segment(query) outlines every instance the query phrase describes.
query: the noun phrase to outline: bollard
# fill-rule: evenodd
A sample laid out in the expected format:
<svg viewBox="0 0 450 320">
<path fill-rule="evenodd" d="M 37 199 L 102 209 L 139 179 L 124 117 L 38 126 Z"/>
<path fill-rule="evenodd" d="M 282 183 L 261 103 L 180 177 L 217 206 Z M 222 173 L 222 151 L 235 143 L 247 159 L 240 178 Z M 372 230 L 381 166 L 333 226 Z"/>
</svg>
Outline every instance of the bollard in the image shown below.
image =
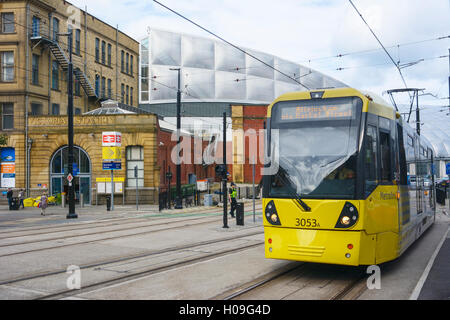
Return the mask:
<svg viewBox="0 0 450 320">
<path fill-rule="evenodd" d="M 62 198 L 62 208 L 65 208 L 66 202 L 66 194 L 64 193 L 63 192 L 61 196 Z"/>
<path fill-rule="evenodd" d="M 107 211 L 111 211 L 111 196 L 106 196 L 106 201 Z"/>
<path fill-rule="evenodd" d="M 80 204 L 81 208 L 84 208 L 84 195 L 82 192 L 80 195 Z"/>
<path fill-rule="evenodd" d="M 244 203 L 242 202 L 238 202 L 236 206 L 236 224 L 239 226 L 244 226 Z"/>
</svg>

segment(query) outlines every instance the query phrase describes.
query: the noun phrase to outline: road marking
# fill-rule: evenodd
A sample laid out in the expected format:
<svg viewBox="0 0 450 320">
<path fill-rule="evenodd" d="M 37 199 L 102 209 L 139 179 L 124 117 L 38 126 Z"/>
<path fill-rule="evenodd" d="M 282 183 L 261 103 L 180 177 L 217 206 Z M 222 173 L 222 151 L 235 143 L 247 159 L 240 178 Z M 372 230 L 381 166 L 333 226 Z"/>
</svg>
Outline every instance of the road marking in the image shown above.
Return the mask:
<svg viewBox="0 0 450 320">
<path fill-rule="evenodd" d="M 409 299 L 410 300 L 417 300 L 430 272 L 436 258 L 443 244 L 447 238 L 447 236 L 450 230 L 450 226 L 447 231 L 445 233 L 440 242 L 429 261 L 429 262 L 423 273 L 416 286 Z"/>
</svg>

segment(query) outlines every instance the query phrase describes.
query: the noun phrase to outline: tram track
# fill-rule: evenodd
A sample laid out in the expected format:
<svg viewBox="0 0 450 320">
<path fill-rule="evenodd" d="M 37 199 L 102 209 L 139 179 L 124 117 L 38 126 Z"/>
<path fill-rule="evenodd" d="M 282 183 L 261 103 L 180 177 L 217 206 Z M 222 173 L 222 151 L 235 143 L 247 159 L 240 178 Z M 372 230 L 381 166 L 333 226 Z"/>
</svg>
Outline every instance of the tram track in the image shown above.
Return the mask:
<svg viewBox="0 0 450 320">
<path fill-rule="evenodd" d="M 24 236 L 21 234 L 11 236 L 10 234 L 29 232 L 27 235 L 36 235 L 59 232 L 67 229 L 71 230 L 95 228 L 98 225 L 106 226 L 115 225 L 123 221 L 127 224 L 167 219 L 183 218 L 201 215 L 214 214 L 220 215 L 222 213 L 214 208 L 215 209 L 205 210 L 193 213 L 180 213 L 162 214 L 152 215 L 150 214 L 138 217 L 113 218 L 101 219 L 103 220 L 77 222 L 69 221 L 70 222 L 54 225 L 49 225 L 42 227 L 27 227 L 23 228 L 3 227 L 0 224 L 0 228 L 6 228 L 1 233 L 0 240 L 3 239 Z M 33 231 L 38 231 L 38 233 L 33 233 Z"/>
<path fill-rule="evenodd" d="M 31 253 L 48 250 L 53 250 L 73 246 L 88 244 L 105 241 L 120 239 L 130 237 L 140 236 L 153 233 L 183 228 L 188 228 L 188 227 L 212 223 L 216 221 L 217 215 L 212 217 L 207 217 L 208 221 L 196 223 L 180 225 L 171 227 L 134 233 L 103 238 L 66 244 L 61 244 L 55 245 L 29 250 L 15 252 L 3 254 L 0 254 L 0 258 L 8 257 L 22 254 Z M 94 236 L 100 234 L 115 232 L 121 232 L 124 230 L 117 230 L 113 231 L 98 232 L 90 235 L 90 236 Z M 185 223 L 185 221 L 177 221 L 172 224 L 179 223 Z M 65 240 L 69 237 L 63 237 L 59 240 Z M 146 228 L 151 228 L 156 225 L 150 225 Z M 51 241 L 56 241 L 54 240 L 46 240 L 40 242 Z M 195 220 L 205 219 L 204 217 Z M 170 223 L 159 224 L 161 225 L 165 225 Z M 39 243 L 37 242 L 31 242 L 34 243 Z M 133 230 L 133 228 L 130 229 Z"/>
<path fill-rule="evenodd" d="M 179 251 L 189 249 L 194 249 L 203 246 L 249 237 L 265 233 L 262 231 L 257 231 L 255 232 L 247 233 L 243 235 L 228 237 L 217 239 L 208 240 L 190 244 L 166 248 L 150 251 L 145 251 L 135 254 L 97 261 L 82 265 L 79 266 L 80 270 L 98 267 L 105 265 L 128 261 L 155 256 L 160 254 Z M 37 273 L 7 280 L 0 280 L 0 285 L 8 285 L 24 281 L 36 279 L 54 275 L 66 273 L 67 269 L 57 269 Z M 257 227 L 246 228 L 246 230 L 252 229 Z"/>
<path fill-rule="evenodd" d="M 136 272 L 124 274 L 120 276 L 84 285 L 81 290 L 64 290 L 37 297 L 37 300 L 60 299 L 88 292 L 124 282 L 148 276 L 154 274 L 205 261 L 223 256 L 240 252 L 264 245 L 264 241 L 251 240 L 249 244 L 243 245 L 236 248 L 227 248 L 214 253 L 197 252 L 200 256 L 177 260 L 159 266 L 155 266 Z M 262 230 L 241 235 L 199 242 L 193 244 L 173 247 L 140 254 L 92 263 L 80 266 L 80 270 L 95 269 L 127 261 L 132 264 L 134 259 L 150 258 L 157 255 L 172 252 L 181 252 L 184 250 L 194 250 L 206 245 L 218 244 L 219 243 L 248 238 L 257 235 L 263 234 Z M 0 282 L 0 285 L 8 285 L 17 284 L 21 282 L 45 278 L 53 276 L 65 274 L 66 270 L 61 269 L 9 280 Z"/>
<path fill-rule="evenodd" d="M 150 227 L 177 223 L 189 221 L 194 221 L 203 219 L 208 217 L 197 217 L 199 218 L 187 219 L 179 220 L 153 224 L 148 224 L 136 226 L 136 224 L 143 224 L 151 221 L 145 221 L 133 222 L 127 223 L 127 225 L 132 224 L 133 226 L 128 227 L 102 231 L 100 232 L 96 231 L 96 232 L 87 233 L 72 235 L 65 235 L 58 237 L 40 239 L 21 242 L 5 244 L 0 244 L 0 248 L 36 243 L 48 241 L 54 241 L 59 240 L 86 236 L 111 232 L 116 232 L 147 228 Z M 4 238 L 0 238 L 0 240 L 19 238 L 29 237 L 42 235 L 46 235 L 54 233 L 59 233 L 76 231 L 81 230 L 87 230 L 83 228 L 77 228 L 75 229 L 69 229 L 61 231 L 48 232 L 44 233 L 37 234 L 33 234 Z M 121 227 L 124 225 L 115 223 L 111 225 L 91 227 L 87 229 L 96 229 L 112 227 L 117 226 Z M 216 215 L 212 216 L 216 218 Z"/>
<path fill-rule="evenodd" d="M 71 231 L 82 230 L 119 225 L 125 225 L 142 223 L 150 221 L 156 221 L 168 219 L 183 219 L 203 215 L 218 216 L 223 213 L 215 209 L 205 210 L 193 213 L 167 214 L 168 215 L 159 214 L 155 216 L 150 216 L 126 218 L 111 218 L 98 221 L 89 221 L 74 223 L 65 223 L 62 225 L 55 225 L 37 228 L 33 227 L 10 230 L 2 230 L 0 240 L 40 235 L 45 234 L 49 234 L 67 231 Z M 262 210 L 262 205 L 257 205 L 256 210 Z M 9 235 L 10 234 L 23 233 L 25 232 L 30 232 L 25 234 Z M 46 230 L 48 231 L 34 233 L 33 231 L 42 231 Z M 126 223 L 119 223 L 123 221 Z"/>
<path fill-rule="evenodd" d="M 288 292 L 283 296 L 279 297 L 280 300 L 288 300 L 293 297 L 296 299 L 311 300 L 312 298 L 308 296 L 312 286 L 308 286 L 308 282 L 313 282 L 314 276 L 310 275 L 317 266 L 316 264 L 304 263 L 299 264 L 294 262 L 271 273 L 267 274 L 239 287 L 228 291 L 213 298 L 213 300 L 236 300 L 243 299 L 247 300 L 258 299 L 264 299 L 265 295 L 269 297 L 275 286 L 280 286 L 280 282 L 285 283 L 287 287 L 290 281 L 303 281 L 304 283 L 300 289 Z M 323 297 L 324 300 L 353 300 L 358 298 L 366 288 L 365 275 L 359 268 L 351 272 L 348 279 L 346 279 L 342 285 L 338 285 Z M 326 279 L 324 275 L 325 283 L 319 289 L 323 289 L 334 282 L 342 282 L 342 279 L 336 279 L 332 276 Z M 298 273 L 306 275 L 302 277 L 293 277 Z M 302 297 L 301 290 L 306 291 Z M 336 266 L 338 269 L 340 266 Z"/>
</svg>

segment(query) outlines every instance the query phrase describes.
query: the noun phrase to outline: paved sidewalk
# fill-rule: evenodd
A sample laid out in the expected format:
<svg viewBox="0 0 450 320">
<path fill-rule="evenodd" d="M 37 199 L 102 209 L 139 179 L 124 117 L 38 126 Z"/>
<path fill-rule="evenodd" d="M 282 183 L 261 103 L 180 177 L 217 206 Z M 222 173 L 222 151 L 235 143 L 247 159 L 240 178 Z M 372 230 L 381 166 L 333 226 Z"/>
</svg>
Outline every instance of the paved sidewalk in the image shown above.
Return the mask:
<svg viewBox="0 0 450 320">
<path fill-rule="evenodd" d="M 435 259 L 432 267 L 430 271 L 418 298 L 418 300 L 450 300 L 450 232 L 447 232 L 447 235 Z"/>
</svg>

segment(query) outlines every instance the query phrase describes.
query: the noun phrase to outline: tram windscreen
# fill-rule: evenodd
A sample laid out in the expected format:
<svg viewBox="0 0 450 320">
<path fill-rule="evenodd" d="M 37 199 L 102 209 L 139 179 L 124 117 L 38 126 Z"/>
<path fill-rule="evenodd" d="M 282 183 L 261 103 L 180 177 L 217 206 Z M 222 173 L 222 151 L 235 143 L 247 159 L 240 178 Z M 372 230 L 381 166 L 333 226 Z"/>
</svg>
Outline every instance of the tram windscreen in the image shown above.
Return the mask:
<svg viewBox="0 0 450 320">
<path fill-rule="evenodd" d="M 287 101 L 279 102 L 272 107 L 271 130 L 271 141 L 272 147 L 271 162 L 278 168 L 270 177 L 269 198 L 292 198 L 293 194 L 302 198 L 333 199 L 351 199 L 355 196 L 357 168 L 356 164 L 360 124 L 362 108 L 362 99 L 354 97 L 345 98 L 319 99 L 296 101 Z"/>
</svg>

